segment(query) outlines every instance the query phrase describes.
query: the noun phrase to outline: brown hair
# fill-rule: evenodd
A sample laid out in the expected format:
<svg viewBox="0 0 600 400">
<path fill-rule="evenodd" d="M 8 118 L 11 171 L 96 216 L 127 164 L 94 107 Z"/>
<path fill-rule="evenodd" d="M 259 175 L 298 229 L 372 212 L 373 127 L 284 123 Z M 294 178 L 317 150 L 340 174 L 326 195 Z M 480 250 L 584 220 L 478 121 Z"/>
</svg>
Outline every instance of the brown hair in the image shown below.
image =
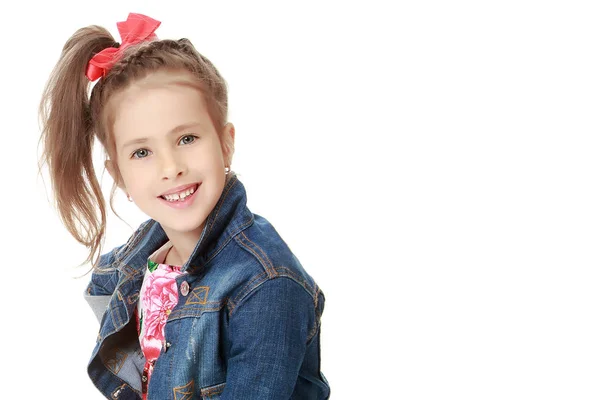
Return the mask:
<svg viewBox="0 0 600 400">
<path fill-rule="evenodd" d="M 77 30 L 66 43 L 44 90 L 39 109 L 42 128 L 40 142 L 44 149 L 39 163 L 40 170 L 47 163 L 52 184 L 54 201 L 62 222 L 74 238 L 89 249 L 89 254 L 84 263 L 91 262 L 93 267 L 97 266 L 100 256 L 106 228 L 106 206 L 99 182 L 95 174 L 92 157 L 94 137 L 102 144 L 105 156 L 116 160 L 115 141 L 110 129 L 107 105 L 111 96 L 125 89 L 132 83 L 158 70 L 188 71 L 194 79 L 193 84 L 201 90 L 215 128 L 219 133 L 227 121 L 227 90 L 226 83 L 212 63 L 206 58 L 197 52 L 189 40 L 155 40 L 128 47 L 119 60 L 94 86 L 90 93 L 90 82 L 85 74 L 88 62 L 93 55 L 109 47 L 119 47 L 112 36 L 105 28 L 94 25 Z M 114 182 L 110 196 L 110 206 L 114 213 L 113 201 L 118 182 Z M 119 180 L 121 176 L 115 161 L 115 173 Z"/>
</svg>

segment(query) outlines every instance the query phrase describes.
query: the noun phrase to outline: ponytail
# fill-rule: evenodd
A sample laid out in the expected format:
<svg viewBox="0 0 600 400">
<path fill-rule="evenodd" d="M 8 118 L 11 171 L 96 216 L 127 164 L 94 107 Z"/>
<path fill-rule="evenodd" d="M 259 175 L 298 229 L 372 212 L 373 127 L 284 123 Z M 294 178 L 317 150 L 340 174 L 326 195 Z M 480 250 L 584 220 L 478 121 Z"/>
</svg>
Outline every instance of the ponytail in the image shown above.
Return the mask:
<svg viewBox="0 0 600 400">
<path fill-rule="evenodd" d="M 45 87 L 39 109 L 42 126 L 40 141 L 43 145 L 43 151 L 40 163 L 40 169 L 47 162 L 52 185 L 54 204 L 65 227 L 77 241 L 89 248 L 90 253 L 84 263 L 91 262 L 93 267 L 97 266 L 106 228 L 106 207 L 101 188 L 95 173 L 92 156 L 94 140 L 94 124 L 91 117 L 89 97 L 88 93 L 90 82 L 86 76 L 87 65 L 92 56 L 105 48 L 118 46 L 109 32 L 104 28 L 97 26 L 90 26 L 79 30 L 66 42 L 59 59 Z"/>
</svg>

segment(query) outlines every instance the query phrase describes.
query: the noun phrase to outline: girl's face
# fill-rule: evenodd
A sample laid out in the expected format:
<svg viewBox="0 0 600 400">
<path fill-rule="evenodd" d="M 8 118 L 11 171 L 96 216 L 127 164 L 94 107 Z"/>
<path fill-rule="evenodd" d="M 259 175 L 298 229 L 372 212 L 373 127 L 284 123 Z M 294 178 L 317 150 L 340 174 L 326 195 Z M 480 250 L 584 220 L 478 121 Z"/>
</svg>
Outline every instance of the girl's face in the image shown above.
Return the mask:
<svg viewBox="0 0 600 400">
<path fill-rule="evenodd" d="M 220 198 L 226 178 L 225 167 L 230 165 L 233 150 L 234 128 L 228 123 L 220 133 L 215 130 L 200 91 L 180 83 L 189 81 L 186 75 L 159 72 L 153 74 L 128 88 L 111 101 L 115 108 L 113 131 L 115 138 L 118 165 L 123 179 L 121 188 L 128 193 L 139 208 L 151 218 L 159 222 L 169 237 L 176 232 L 200 236 L 205 220 Z M 183 202 L 165 198 L 165 194 L 176 192 L 183 197 L 187 188 L 189 196 Z M 106 167 L 114 178 L 114 170 L 108 161 Z M 221 146 L 220 135 L 224 141 Z"/>
</svg>

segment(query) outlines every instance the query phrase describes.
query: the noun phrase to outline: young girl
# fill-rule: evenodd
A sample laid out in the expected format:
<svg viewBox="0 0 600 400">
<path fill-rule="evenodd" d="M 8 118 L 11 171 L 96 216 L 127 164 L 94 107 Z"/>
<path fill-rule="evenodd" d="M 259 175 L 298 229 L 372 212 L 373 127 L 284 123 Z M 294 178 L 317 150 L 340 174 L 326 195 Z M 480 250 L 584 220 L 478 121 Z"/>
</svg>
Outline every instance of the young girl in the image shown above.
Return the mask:
<svg viewBox="0 0 600 400">
<path fill-rule="evenodd" d="M 330 388 L 320 369 L 320 320 L 324 305 L 324 295 L 268 221 L 248 211 L 244 186 L 230 169 L 234 148 L 235 129 L 227 120 L 227 91 L 225 81 L 210 61 L 197 52 L 189 40 L 158 40 L 154 32 L 161 23 L 141 14 L 130 14 L 126 21 L 117 23 L 122 42 L 117 43 L 106 29 L 95 25 L 80 29 L 68 40 L 48 83 L 41 104 L 44 152 L 43 162 L 47 162 L 61 219 L 72 235 L 91 250 L 88 259 L 94 267 L 86 296 L 100 321 L 100 330 L 88 367 L 89 376 L 103 395 L 113 399 L 328 399 Z M 110 205 L 117 185 L 150 219 L 143 223 L 124 245 L 100 256 L 106 221 L 106 206 L 93 166 L 91 151 L 96 137 L 107 153 L 105 165 L 115 182 L 111 192 Z"/>
</svg>

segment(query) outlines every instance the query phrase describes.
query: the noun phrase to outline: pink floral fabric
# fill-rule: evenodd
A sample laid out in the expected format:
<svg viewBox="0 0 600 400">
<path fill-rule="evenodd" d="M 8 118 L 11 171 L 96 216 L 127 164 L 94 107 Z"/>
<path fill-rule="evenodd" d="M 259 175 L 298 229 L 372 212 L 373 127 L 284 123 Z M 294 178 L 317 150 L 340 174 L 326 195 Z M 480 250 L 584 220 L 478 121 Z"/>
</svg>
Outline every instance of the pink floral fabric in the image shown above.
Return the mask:
<svg viewBox="0 0 600 400">
<path fill-rule="evenodd" d="M 141 289 L 138 316 L 138 331 L 141 348 L 146 359 L 143 380 L 143 398 L 146 399 L 146 391 L 152 372 L 153 367 L 165 343 L 164 328 L 171 312 L 178 302 L 178 288 L 175 279 L 182 274 L 181 267 L 158 263 L 148 260 L 148 270 Z"/>
</svg>

